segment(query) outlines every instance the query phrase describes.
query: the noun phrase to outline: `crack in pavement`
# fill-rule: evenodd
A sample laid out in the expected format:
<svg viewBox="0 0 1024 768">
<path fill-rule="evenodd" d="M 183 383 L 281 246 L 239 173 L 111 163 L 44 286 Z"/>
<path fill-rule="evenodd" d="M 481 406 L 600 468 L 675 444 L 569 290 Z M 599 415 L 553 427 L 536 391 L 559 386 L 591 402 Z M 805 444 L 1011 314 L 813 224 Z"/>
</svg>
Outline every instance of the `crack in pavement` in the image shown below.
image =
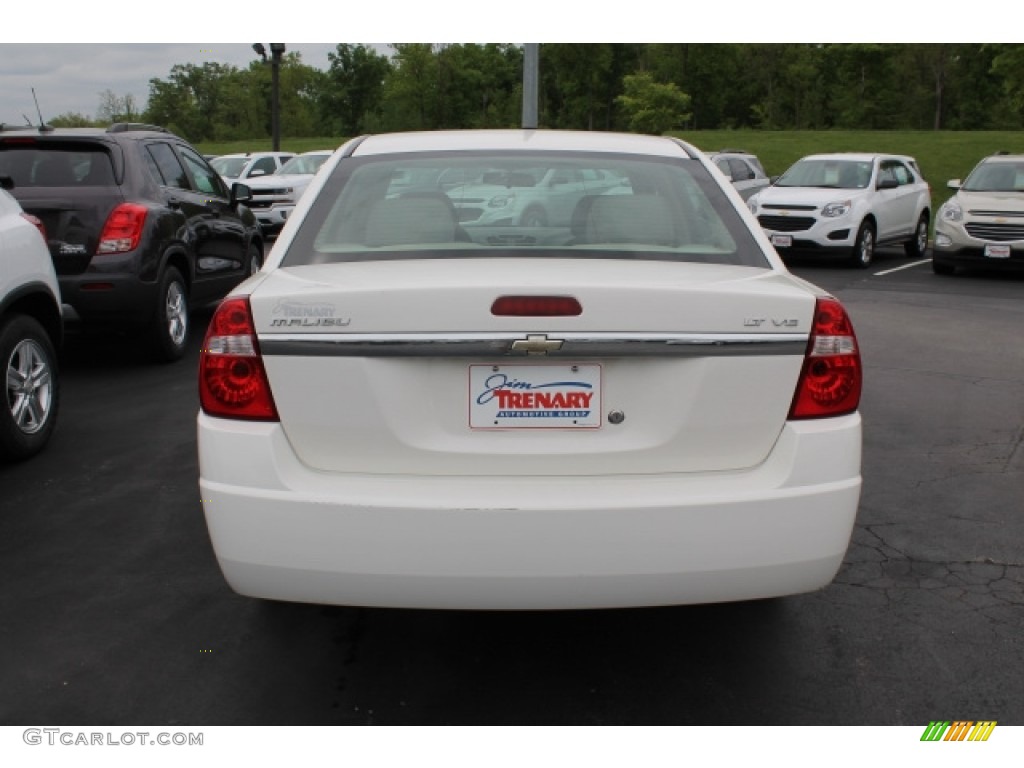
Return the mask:
<svg viewBox="0 0 1024 768">
<path fill-rule="evenodd" d="M 921 590 L 958 603 L 971 610 L 982 613 L 991 608 L 1024 606 L 1024 563 L 996 561 L 992 559 L 937 561 L 914 557 L 889 543 L 878 529 L 892 524 L 857 526 L 841 571 L 834 580 L 839 584 L 882 592 L 891 601 L 891 591 L 908 590 Z M 1000 617 L 985 613 L 986 617 L 994 622 L 1005 623 Z"/>
</svg>

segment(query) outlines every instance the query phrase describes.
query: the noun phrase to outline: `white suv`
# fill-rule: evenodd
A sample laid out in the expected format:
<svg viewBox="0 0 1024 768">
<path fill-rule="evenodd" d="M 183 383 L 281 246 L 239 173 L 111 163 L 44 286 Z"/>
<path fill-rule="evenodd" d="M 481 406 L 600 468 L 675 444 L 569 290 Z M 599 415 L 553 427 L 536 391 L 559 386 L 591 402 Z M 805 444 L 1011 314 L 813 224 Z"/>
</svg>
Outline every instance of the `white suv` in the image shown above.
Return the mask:
<svg viewBox="0 0 1024 768">
<path fill-rule="evenodd" d="M 776 249 L 783 254 L 789 251 L 832 252 L 847 253 L 855 266 L 866 267 L 873 261 L 875 246 L 901 243 L 912 258 L 923 258 L 927 247 L 931 206 L 930 189 L 912 156 L 862 153 L 814 154 L 799 160 L 772 185 L 750 198 L 748 204 Z"/>
<path fill-rule="evenodd" d="M 7 192 L 11 180 L 4 178 L 5 183 L 0 190 L 0 347 L 0 359 L 6 384 L 4 397 L 0 405 L 0 460 L 20 460 L 35 454 L 45 446 L 55 426 L 59 399 L 56 351 L 62 340 L 62 321 L 59 289 L 53 265 L 46 243 L 45 228 L 40 220 L 23 212 L 17 200 Z"/>
</svg>

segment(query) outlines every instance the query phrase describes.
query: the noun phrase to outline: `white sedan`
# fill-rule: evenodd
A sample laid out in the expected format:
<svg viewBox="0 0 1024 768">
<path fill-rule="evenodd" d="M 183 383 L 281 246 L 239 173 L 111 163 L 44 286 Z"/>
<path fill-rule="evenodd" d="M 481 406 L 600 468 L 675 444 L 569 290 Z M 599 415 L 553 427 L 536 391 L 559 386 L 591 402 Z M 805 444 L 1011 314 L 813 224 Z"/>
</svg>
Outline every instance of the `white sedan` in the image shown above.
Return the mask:
<svg viewBox="0 0 1024 768">
<path fill-rule="evenodd" d="M 228 583 L 239 593 L 262 598 L 347 605 L 471 609 L 548 609 L 644 606 L 757 599 L 816 590 L 831 583 L 847 550 L 861 489 L 861 362 L 852 324 L 838 300 L 790 275 L 751 216 L 701 151 L 671 138 L 591 132 L 467 131 L 369 136 L 341 147 L 316 177 L 260 273 L 233 290 L 213 316 L 201 357 L 198 429 L 201 497 L 216 555 Z M 613 191 L 581 197 L 564 225 L 527 223 L 463 227 L 446 191 L 408 182 L 546 167 L 583 173 L 599 170 L 622 180 Z"/>
</svg>

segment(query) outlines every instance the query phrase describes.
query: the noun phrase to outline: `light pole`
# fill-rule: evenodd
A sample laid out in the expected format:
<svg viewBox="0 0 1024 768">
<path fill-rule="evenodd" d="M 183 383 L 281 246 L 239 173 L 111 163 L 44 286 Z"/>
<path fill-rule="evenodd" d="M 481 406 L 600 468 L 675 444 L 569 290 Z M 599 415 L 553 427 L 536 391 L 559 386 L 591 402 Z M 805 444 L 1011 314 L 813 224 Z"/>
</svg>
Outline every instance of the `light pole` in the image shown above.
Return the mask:
<svg viewBox="0 0 1024 768">
<path fill-rule="evenodd" d="M 280 151 L 280 115 L 279 92 L 279 73 L 281 60 L 286 49 L 285 44 L 279 43 L 269 43 L 271 57 L 270 61 L 272 78 L 271 99 L 272 147 L 273 151 Z M 255 43 L 252 47 L 255 52 L 262 57 L 263 61 L 267 61 L 266 49 L 262 43 Z"/>
<path fill-rule="evenodd" d="M 522 115 L 522 129 L 536 129 L 538 125 L 538 99 L 539 77 L 539 43 L 525 43 L 524 50 L 523 90 Z"/>
</svg>

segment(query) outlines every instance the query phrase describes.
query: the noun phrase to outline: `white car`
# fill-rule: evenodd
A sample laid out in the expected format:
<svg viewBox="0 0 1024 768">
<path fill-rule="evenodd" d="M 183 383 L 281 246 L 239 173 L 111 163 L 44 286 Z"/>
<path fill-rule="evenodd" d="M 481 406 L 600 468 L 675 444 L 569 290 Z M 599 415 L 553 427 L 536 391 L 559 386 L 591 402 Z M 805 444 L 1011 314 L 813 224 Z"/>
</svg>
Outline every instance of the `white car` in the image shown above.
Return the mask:
<svg viewBox="0 0 1024 768">
<path fill-rule="evenodd" d="M 318 170 L 333 153 L 333 150 L 315 150 L 297 155 L 284 164 L 276 174 L 265 178 L 248 180 L 247 185 L 252 193 L 252 198 L 247 204 L 256 217 L 265 233 L 276 233 L 281 229 Z"/>
<path fill-rule="evenodd" d="M 460 222 L 469 227 L 485 226 L 525 226 L 530 227 L 567 226 L 582 197 L 621 191 L 625 181 L 612 170 L 605 168 L 539 167 L 518 167 L 512 170 L 471 168 L 465 176 L 472 180 L 451 185 L 455 172 L 448 172 L 443 177 L 442 187 L 453 202 Z"/>
<path fill-rule="evenodd" d="M 701 151 L 672 138 L 607 133 L 510 130 L 377 135 L 350 141 L 323 167 L 279 239 L 263 271 L 239 286 L 215 311 L 201 354 L 198 435 L 201 498 L 217 559 L 229 584 L 239 593 L 262 598 L 346 605 L 466 609 L 552 609 L 642 606 L 756 599 L 815 590 L 831 582 L 848 547 L 861 489 L 861 362 L 852 325 L 838 300 L 790 275 L 742 203 Z M 444 191 L 410 185 L 410 179 L 440 179 L 481 168 L 509 173 L 543 166 L 577 171 L 610 170 L 626 182 L 618 193 L 585 196 L 564 226 L 463 225 Z"/>
<path fill-rule="evenodd" d="M 39 219 L 23 212 L 17 200 L 6 191 L 10 180 L 6 180 L 0 191 L 0 342 L 0 361 L 6 382 L 4 399 L 0 405 L 0 460 L 20 460 L 30 457 L 44 448 L 55 428 L 59 403 L 58 365 L 56 351 L 61 342 L 63 331 L 59 287 L 46 241 L 45 227 Z"/>
<path fill-rule="evenodd" d="M 876 246 L 903 244 L 909 257 L 922 258 L 926 252 L 931 211 L 930 187 L 923 178 L 914 158 L 908 156 L 859 153 L 810 155 L 798 161 L 770 186 L 751 197 L 747 202 L 775 248 L 781 252 L 798 251 L 841 254 L 849 257 L 854 266 L 864 268 L 872 263 Z"/>
<path fill-rule="evenodd" d="M 230 189 L 232 182 L 242 182 L 248 185 L 251 181 L 277 173 L 282 166 L 295 156 L 295 153 L 289 152 L 268 151 L 264 152 L 236 153 L 216 156 L 208 161 L 214 169 L 225 181 Z"/>
</svg>

